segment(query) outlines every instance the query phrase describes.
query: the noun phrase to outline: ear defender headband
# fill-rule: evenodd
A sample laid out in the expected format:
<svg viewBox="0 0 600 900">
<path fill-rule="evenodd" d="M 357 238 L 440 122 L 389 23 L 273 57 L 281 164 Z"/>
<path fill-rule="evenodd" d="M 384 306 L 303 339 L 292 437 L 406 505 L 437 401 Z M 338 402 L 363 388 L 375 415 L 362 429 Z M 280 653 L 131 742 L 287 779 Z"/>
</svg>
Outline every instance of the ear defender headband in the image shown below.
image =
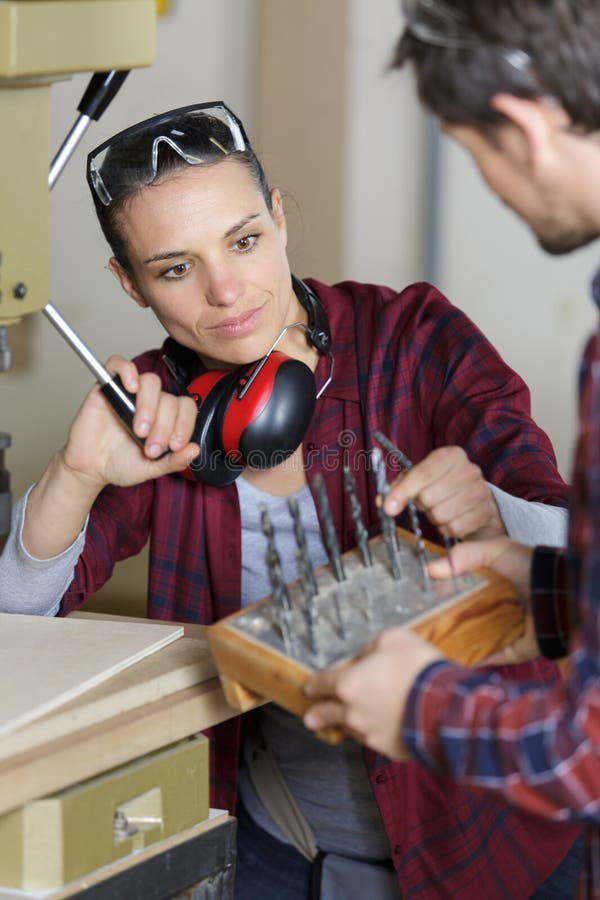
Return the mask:
<svg viewBox="0 0 600 900">
<path fill-rule="evenodd" d="M 187 386 L 187 391 L 196 402 L 198 409 L 197 423 L 192 440 L 198 443 L 201 449 L 184 474 L 188 478 L 216 486 L 224 486 L 233 483 L 247 465 L 259 469 L 268 469 L 276 466 L 292 454 L 302 441 L 310 423 L 317 399 L 331 381 L 333 370 L 330 333 L 324 308 L 315 293 L 303 281 L 292 276 L 294 291 L 308 314 L 308 324 L 296 323 L 285 328 L 264 357 L 230 371 L 212 370 L 202 373 Z M 310 344 L 321 354 L 328 353 L 332 359 L 329 377 L 318 393 L 313 373 L 307 365 L 276 350 L 276 345 L 290 327 L 304 327 Z"/>
</svg>

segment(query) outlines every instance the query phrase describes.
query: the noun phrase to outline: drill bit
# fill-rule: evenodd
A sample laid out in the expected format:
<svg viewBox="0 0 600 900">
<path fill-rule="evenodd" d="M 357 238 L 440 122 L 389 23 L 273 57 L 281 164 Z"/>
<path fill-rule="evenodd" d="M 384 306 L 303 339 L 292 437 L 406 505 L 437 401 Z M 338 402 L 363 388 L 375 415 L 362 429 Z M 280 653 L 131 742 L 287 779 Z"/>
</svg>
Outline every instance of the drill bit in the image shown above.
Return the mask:
<svg viewBox="0 0 600 900">
<path fill-rule="evenodd" d="M 279 625 L 286 653 L 290 656 L 294 657 L 294 641 L 291 626 L 291 615 L 292 609 L 289 595 L 283 575 L 280 557 L 275 544 L 274 529 L 267 508 L 263 505 L 261 509 L 261 526 L 263 533 L 267 539 L 267 550 L 265 558 Z"/>
<path fill-rule="evenodd" d="M 333 518 L 322 475 L 318 474 L 313 478 L 312 485 L 317 495 L 320 517 L 324 530 L 324 540 L 329 554 L 330 560 L 335 577 L 338 582 L 344 581 L 346 577 L 335 529 Z"/>
<path fill-rule="evenodd" d="M 414 466 L 413 462 L 380 431 L 376 430 L 373 435 L 376 439 L 384 448 L 402 467 L 408 471 Z M 450 551 L 455 541 L 443 533 L 442 538 L 450 566 L 453 583 L 455 590 L 459 590 L 457 578 Z M 409 500 L 409 510 L 412 520 L 414 512 L 410 510 L 410 503 L 414 505 L 414 501 Z"/>
<path fill-rule="evenodd" d="M 368 543 L 368 533 L 363 521 L 361 505 L 357 495 L 355 480 L 348 466 L 344 466 L 343 470 L 345 491 L 350 503 L 351 514 L 354 524 L 355 535 L 357 544 L 364 566 L 368 567 L 372 566 L 372 560 Z"/>
<path fill-rule="evenodd" d="M 324 531 L 324 541 L 328 551 L 332 568 L 336 581 L 341 582 L 345 581 L 346 577 L 335 529 L 333 518 L 323 479 L 319 472 L 313 479 L 312 484 L 317 496 L 320 518 Z M 337 621 L 341 639 L 345 640 L 345 628 L 337 591 L 332 590 L 332 604 Z"/>
<path fill-rule="evenodd" d="M 397 538 L 394 520 L 383 511 L 383 502 L 389 490 L 382 453 L 377 447 L 371 450 L 371 459 L 376 478 L 376 489 L 380 499 L 380 503 L 377 508 L 381 524 L 382 534 L 394 580 L 400 580 L 402 576 L 398 562 L 397 553 Z"/>
<path fill-rule="evenodd" d="M 422 532 L 419 521 L 417 509 L 413 500 L 409 498 L 408 505 L 413 532 L 416 538 L 416 545 L 417 555 L 423 575 L 423 585 L 425 590 L 429 590 L 429 575 L 427 567 L 427 555 L 424 543 Z"/>
<path fill-rule="evenodd" d="M 289 511 L 293 521 L 294 534 L 296 542 L 298 554 L 297 555 L 302 564 L 302 568 L 310 587 L 311 593 L 315 596 L 318 592 L 313 565 L 309 557 L 305 531 L 301 519 L 298 503 L 296 497 L 290 497 L 287 502 Z"/>
<path fill-rule="evenodd" d="M 293 522 L 295 540 L 297 545 L 296 554 L 299 582 L 305 601 L 304 609 L 309 647 L 314 656 L 318 657 L 319 653 L 317 640 L 318 610 L 316 599 L 318 591 L 313 565 L 309 557 L 305 531 L 301 520 L 299 506 L 295 497 L 289 497 L 287 503 Z"/>
</svg>

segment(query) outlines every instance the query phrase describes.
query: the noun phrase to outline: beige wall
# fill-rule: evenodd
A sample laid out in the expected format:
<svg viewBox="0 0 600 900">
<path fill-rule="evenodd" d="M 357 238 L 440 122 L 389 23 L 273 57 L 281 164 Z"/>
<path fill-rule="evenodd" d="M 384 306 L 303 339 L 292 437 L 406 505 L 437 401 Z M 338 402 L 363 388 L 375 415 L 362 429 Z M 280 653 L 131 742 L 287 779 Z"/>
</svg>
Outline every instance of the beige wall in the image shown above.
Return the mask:
<svg viewBox="0 0 600 900">
<path fill-rule="evenodd" d="M 347 78 L 347 40 L 349 11 L 347 0 L 302 0 L 261 0 L 257 76 L 256 146 L 271 183 L 278 186 L 284 193 L 289 232 L 289 253 L 292 267 L 299 276 L 317 275 L 325 280 L 338 280 L 343 275 L 341 263 L 343 234 L 340 227 L 343 205 L 345 152 L 341 144 L 346 126 L 345 89 Z"/>
</svg>

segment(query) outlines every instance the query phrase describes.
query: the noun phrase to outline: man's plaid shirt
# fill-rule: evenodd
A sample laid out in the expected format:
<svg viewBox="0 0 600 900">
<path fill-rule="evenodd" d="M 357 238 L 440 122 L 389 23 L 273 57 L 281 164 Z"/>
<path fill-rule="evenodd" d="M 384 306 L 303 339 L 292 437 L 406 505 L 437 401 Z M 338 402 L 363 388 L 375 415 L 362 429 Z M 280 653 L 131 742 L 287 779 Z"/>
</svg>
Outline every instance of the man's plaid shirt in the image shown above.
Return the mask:
<svg viewBox="0 0 600 900">
<path fill-rule="evenodd" d="M 575 455 L 568 550 L 536 547 L 532 567 L 532 610 L 540 647 L 547 656 L 555 658 L 565 654 L 570 633 L 568 677 L 551 685 L 509 684 L 496 675 L 474 673 L 446 663 L 438 663 L 422 672 L 411 693 L 403 728 L 405 742 L 418 759 L 439 771 L 456 776 L 462 783 L 487 788 L 519 807 L 559 821 L 579 820 L 588 823 L 585 870 L 582 874 L 580 896 L 600 898 L 600 548 L 600 330 L 588 342 L 581 365 L 579 385 L 579 436 Z M 600 307 L 600 274 L 593 283 L 594 302 Z"/>
</svg>

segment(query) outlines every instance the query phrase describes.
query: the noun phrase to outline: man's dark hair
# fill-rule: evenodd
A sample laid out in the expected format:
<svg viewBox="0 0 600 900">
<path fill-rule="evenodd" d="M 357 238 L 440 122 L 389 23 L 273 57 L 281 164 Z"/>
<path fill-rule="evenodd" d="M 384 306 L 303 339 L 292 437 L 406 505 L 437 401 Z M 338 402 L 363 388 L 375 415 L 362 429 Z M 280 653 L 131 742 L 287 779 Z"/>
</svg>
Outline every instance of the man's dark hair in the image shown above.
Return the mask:
<svg viewBox="0 0 600 900">
<path fill-rule="evenodd" d="M 430 44 L 418 38 L 407 28 L 399 39 L 391 66 L 397 68 L 412 60 L 416 71 L 418 92 L 422 102 L 444 121 L 484 128 L 498 124 L 503 118 L 489 106 L 492 95 L 502 92 L 528 98 L 551 96 L 560 102 L 576 126 L 589 133 L 600 128 L 600 2 L 596 0 L 445 0 L 445 6 L 456 11 L 464 18 L 466 27 L 480 38 L 472 46 L 444 47 Z M 515 50 L 527 54 L 531 63 L 521 67 L 513 63 Z"/>
</svg>

